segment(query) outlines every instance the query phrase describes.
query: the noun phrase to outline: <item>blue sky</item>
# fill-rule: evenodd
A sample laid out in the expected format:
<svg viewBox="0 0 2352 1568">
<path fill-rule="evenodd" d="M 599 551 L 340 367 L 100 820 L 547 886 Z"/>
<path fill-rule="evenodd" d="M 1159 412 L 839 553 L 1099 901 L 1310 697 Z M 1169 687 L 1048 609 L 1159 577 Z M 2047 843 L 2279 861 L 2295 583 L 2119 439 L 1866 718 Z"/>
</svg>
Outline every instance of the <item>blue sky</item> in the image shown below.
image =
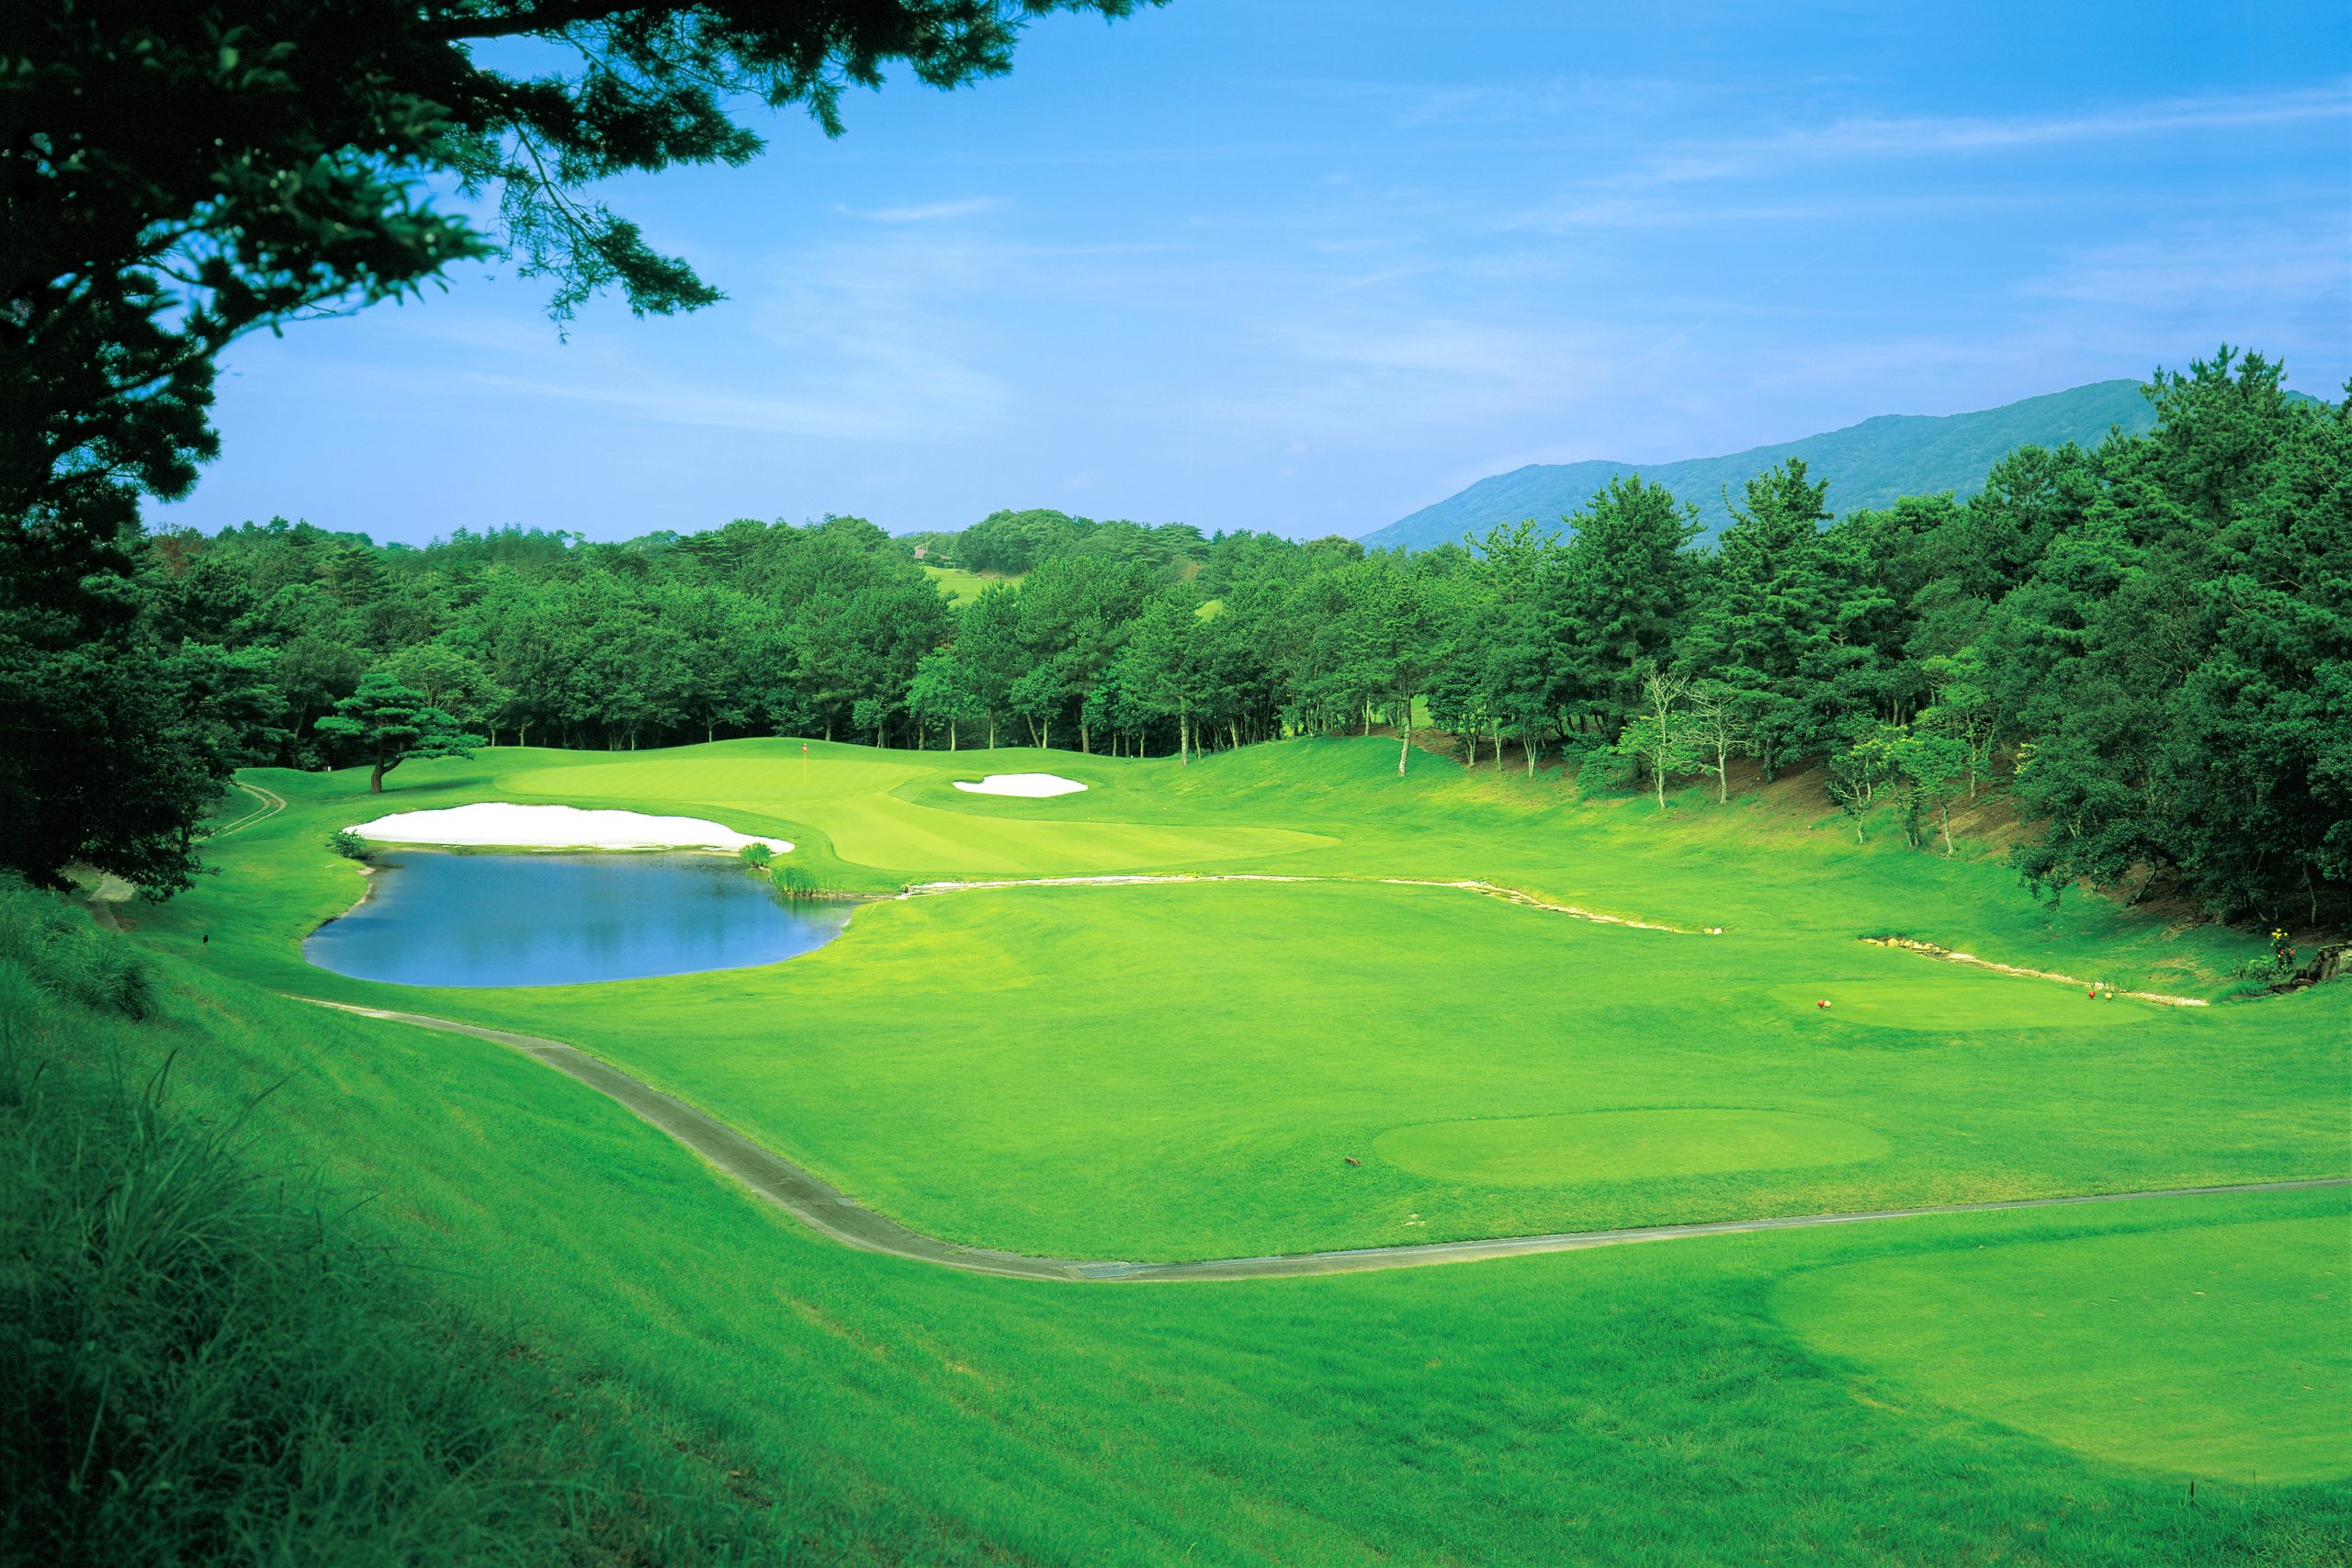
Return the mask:
<svg viewBox="0 0 2352 1568">
<path fill-rule="evenodd" d="M 1948 413 L 2189 360 L 2225 338 L 2285 357 L 2295 387 L 2334 396 L 2352 371 L 2352 7 L 2324 5 L 1611 6 L 1315 0 L 1181 0 L 1118 25 L 1059 17 L 1033 28 L 1009 77 L 945 96 L 906 83 L 848 100 L 849 135 L 830 143 L 799 117 L 755 119 L 771 148 L 754 165 L 618 181 L 602 194 L 731 295 L 712 310 L 664 321 L 592 306 L 562 341 L 544 315 L 546 286 L 479 266 L 422 300 L 243 343 L 228 355 L 219 416 L 226 450 L 190 499 L 154 515 L 209 528 L 277 513 L 394 540 L 516 523 L 607 536 L 855 513 L 894 530 L 962 526 L 1003 505 L 1307 535 L 1369 531 L 1486 475 L 1530 462 L 1710 456 L 1894 412 Z"/>
</svg>

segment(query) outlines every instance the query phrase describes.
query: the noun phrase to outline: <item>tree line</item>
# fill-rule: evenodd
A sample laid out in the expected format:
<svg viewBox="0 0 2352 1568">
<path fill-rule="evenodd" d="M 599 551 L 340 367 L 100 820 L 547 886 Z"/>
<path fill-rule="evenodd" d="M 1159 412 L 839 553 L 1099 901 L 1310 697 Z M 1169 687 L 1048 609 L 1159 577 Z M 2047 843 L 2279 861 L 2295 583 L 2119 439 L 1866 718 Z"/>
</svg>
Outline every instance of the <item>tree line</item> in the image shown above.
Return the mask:
<svg viewBox="0 0 2352 1568">
<path fill-rule="evenodd" d="M 1353 542 L 1002 512 L 963 532 L 894 538 L 861 519 L 755 523 L 606 545 L 537 530 L 459 531 L 418 548 L 284 522 L 147 536 L 135 577 L 137 622 L 203 766 L 392 764 L 407 747 L 449 750 L 467 730 L 490 742 L 621 748 L 778 733 L 938 749 L 1012 744 L 1181 758 L 1298 734 L 1393 733 L 1400 765 L 1425 721 L 1466 765 L 1533 770 L 1556 758 L 1592 788 L 1666 790 L 1696 780 L 1727 795 L 1736 759 L 1771 775 L 1808 758 L 1857 829 L 1886 803 L 1914 844 L 1951 851 L 1950 811 L 1997 783 L 2039 832 L 2016 853 L 2025 877 L 2049 897 L 2080 878 L 2136 893 L 2169 880 L 2220 914 L 2319 919 L 2352 882 L 2352 411 L 2286 395 L 2278 365 L 2228 352 L 2149 384 L 2160 422 L 2150 434 L 2007 455 L 1969 502 L 1931 495 L 1833 518 L 1827 491 L 1796 458 L 1748 480 L 1720 538 L 1702 544 L 1693 504 L 1636 477 L 1614 480 L 1555 528 L 1524 521 L 1435 551 L 1368 552 Z M 1009 574 L 953 608 L 924 565 Z"/>
</svg>

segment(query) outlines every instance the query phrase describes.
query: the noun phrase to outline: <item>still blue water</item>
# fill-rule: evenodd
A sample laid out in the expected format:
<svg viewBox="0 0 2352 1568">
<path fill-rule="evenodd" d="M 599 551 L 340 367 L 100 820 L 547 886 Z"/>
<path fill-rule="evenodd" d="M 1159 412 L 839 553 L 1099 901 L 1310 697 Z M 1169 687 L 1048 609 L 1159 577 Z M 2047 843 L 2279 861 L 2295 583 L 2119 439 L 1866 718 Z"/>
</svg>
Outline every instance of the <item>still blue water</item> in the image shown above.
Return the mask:
<svg viewBox="0 0 2352 1568">
<path fill-rule="evenodd" d="M 305 943 L 305 956 L 315 964 L 354 977 L 420 986 L 469 987 L 542 986 L 642 977 L 771 964 L 810 951 L 839 934 L 849 908 L 838 903 L 786 904 L 759 877 L 733 860 L 706 855 L 569 853 L 464 854 L 406 852 L 380 859 L 370 896 L 352 912 L 320 928 Z"/>
</svg>

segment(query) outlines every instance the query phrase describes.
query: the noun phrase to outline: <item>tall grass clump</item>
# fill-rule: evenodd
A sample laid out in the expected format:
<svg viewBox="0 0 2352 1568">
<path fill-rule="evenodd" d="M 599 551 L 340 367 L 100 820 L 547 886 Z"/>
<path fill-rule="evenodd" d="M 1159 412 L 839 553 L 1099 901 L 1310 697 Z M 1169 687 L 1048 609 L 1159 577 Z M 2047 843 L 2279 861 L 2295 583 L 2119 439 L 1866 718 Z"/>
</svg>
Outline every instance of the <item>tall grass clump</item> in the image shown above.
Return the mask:
<svg viewBox="0 0 2352 1568">
<path fill-rule="evenodd" d="M 0 1563 L 627 1563 L 777 1561 L 767 1506 L 685 1444 L 632 1421 L 623 1391 L 567 1382 L 545 1359 L 430 1294 L 421 1271 L 307 1184 L 254 1160 L 239 1129 L 175 1113 L 164 1069 L 140 1077 L 106 1066 L 130 1011 L 121 1001 L 151 983 L 119 935 L 72 928 L 81 912 L 20 886 L 0 891 Z"/>
<path fill-rule="evenodd" d="M 36 889 L 12 874 L 0 873 L 0 961 L 17 964 L 26 981 L 35 975 L 48 990 L 83 1006 L 136 1020 L 146 1017 L 153 1005 L 152 983 L 147 970 L 129 945 L 100 928 L 83 911 L 65 900 Z"/>
<path fill-rule="evenodd" d="M 819 901 L 839 897 L 836 890 L 825 884 L 814 872 L 799 864 L 786 863 L 775 866 L 769 872 L 770 884 L 778 895 L 790 901 Z"/>
</svg>

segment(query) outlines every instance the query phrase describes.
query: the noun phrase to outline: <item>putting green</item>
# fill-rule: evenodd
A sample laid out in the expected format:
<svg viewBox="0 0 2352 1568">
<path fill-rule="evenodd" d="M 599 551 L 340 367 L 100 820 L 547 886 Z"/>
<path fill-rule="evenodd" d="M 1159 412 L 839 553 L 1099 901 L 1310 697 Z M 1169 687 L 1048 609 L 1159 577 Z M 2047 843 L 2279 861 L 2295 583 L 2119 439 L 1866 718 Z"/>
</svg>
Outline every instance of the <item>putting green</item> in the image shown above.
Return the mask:
<svg viewBox="0 0 2352 1568">
<path fill-rule="evenodd" d="M 1795 1275 L 1775 1292 L 1778 1313 L 1813 1345 L 1947 1405 L 2019 1428 L 2101 1459 L 2231 1480 L 2314 1481 L 2352 1473 L 2352 1228 L 2336 1217 L 2245 1223 L 1885 1258 Z"/>
<path fill-rule="evenodd" d="M 1099 803 L 1106 784 L 1089 773 L 1091 795 L 1018 802 L 1025 816 L 919 805 L 893 792 L 929 782 L 944 795 L 947 780 L 976 776 L 968 761 L 998 753 L 944 754 L 942 766 L 910 766 L 824 756 L 808 760 L 791 753 L 602 763 L 528 769 L 504 776 L 504 784 L 520 794 L 576 804 L 657 797 L 692 801 L 722 813 L 747 812 L 810 828 L 824 834 L 841 860 L 874 869 L 919 874 L 1049 875 L 1165 868 L 1282 854 L 1329 846 L 1336 840 L 1283 828 L 1235 825 L 1171 825 L 1091 820 L 1077 814 Z"/>
<path fill-rule="evenodd" d="M 2094 1001 L 2072 987 L 2030 977 L 1973 973 L 1914 958 L 1919 973 L 1899 977 L 1825 981 L 1770 987 L 1769 996 L 1783 1008 L 1812 1013 L 1821 998 L 1831 1001 L 1827 1021 L 1861 1022 L 1876 1027 L 1935 1032 L 2024 1029 L 2099 1030 L 2147 1022 L 2159 1014 L 2158 1005 L 2121 998 Z"/>
<path fill-rule="evenodd" d="M 1532 1117 L 1437 1122 L 1392 1128 L 1373 1140 L 1376 1156 L 1414 1174 L 1443 1180 L 1501 1185 L 1563 1185 L 1848 1163 L 1868 1159 L 1886 1152 L 1886 1141 L 1867 1128 L 1829 1117 L 1753 1109 L 1661 1109 L 1585 1112 Z"/>
</svg>

